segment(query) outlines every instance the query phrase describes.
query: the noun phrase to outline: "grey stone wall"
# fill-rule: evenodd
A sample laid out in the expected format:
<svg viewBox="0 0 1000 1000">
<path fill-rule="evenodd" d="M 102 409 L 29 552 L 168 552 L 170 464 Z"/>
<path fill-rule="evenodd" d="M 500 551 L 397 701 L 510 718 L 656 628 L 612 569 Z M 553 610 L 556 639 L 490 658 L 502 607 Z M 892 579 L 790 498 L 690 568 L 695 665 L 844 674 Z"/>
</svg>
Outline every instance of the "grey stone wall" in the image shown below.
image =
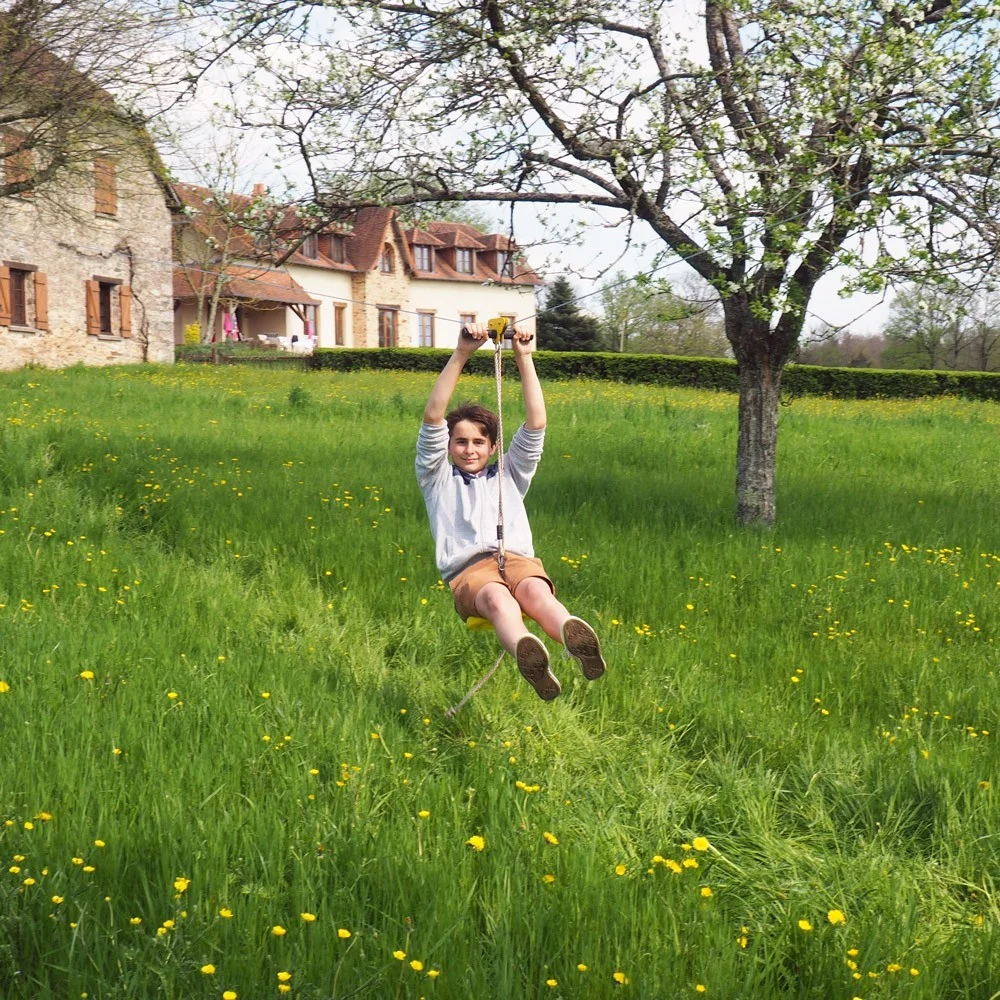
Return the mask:
<svg viewBox="0 0 1000 1000">
<path fill-rule="evenodd" d="M 148 362 L 172 363 L 173 355 L 171 220 L 164 192 L 138 147 L 134 156 L 120 156 L 116 171 L 117 209 L 115 217 L 95 213 L 94 174 L 76 173 L 51 184 L 31 197 L 0 199 L 0 263 L 13 262 L 29 265 L 48 275 L 48 330 L 34 329 L 34 302 L 29 302 L 29 330 L 0 326 L 0 368 L 11 369 L 31 363 L 55 368 L 73 364 L 100 365 Z M 118 281 L 132 288 L 131 337 L 87 334 L 86 282 L 97 277 Z M 113 329 L 121 328 L 116 299 Z"/>
</svg>

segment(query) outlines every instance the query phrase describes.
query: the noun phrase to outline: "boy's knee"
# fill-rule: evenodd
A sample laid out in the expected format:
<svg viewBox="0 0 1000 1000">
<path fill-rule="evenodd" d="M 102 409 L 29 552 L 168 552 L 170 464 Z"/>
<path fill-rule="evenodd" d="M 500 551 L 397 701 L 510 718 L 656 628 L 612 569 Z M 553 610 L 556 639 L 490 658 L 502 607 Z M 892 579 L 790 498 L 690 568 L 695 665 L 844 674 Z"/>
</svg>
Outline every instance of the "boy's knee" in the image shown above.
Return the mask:
<svg viewBox="0 0 1000 1000">
<path fill-rule="evenodd" d="M 519 604 L 534 603 L 545 600 L 551 596 L 551 590 L 547 582 L 539 577 L 529 577 L 521 581 L 517 587 L 514 595 Z"/>
<path fill-rule="evenodd" d="M 491 583 L 486 585 L 476 594 L 475 604 L 479 611 L 489 614 L 501 610 L 511 599 L 510 593 L 503 585 Z"/>
</svg>

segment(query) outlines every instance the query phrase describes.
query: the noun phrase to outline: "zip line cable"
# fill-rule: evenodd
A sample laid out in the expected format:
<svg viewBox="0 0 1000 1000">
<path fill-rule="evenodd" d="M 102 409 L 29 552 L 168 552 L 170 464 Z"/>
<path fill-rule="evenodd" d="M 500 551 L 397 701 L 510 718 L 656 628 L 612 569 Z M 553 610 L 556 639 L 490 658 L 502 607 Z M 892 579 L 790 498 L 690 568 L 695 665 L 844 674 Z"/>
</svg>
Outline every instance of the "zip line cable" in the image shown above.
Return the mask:
<svg viewBox="0 0 1000 1000">
<path fill-rule="evenodd" d="M 553 307 L 553 311 L 567 308 L 594 296 L 632 282 L 637 277 L 648 278 L 679 263 L 685 263 L 697 256 L 702 256 L 704 251 L 688 253 L 675 252 L 671 260 L 631 277 L 603 286 L 599 289 L 574 296 L 565 302 Z M 109 252 L 102 248 L 77 243 L 72 249 L 92 251 L 105 256 L 124 256 L 135 261 L 142 261 L 155 267 L 173 270 L 181 268 L 188 273 L 217 277 L 221 272 L 203 267 L 189 267 L 172 260 L 166 261 L 156 258 L 134 254 L 125 249 L 116 249 Z M 380 308 L 377 304 L 364 299 L 360 299 L 323 292 L 309 293 L 310 297 L 338 302 L 362 305 L 371 308 Z M 279 288 L 286 292 L 289 286 L 274 282 L 269 282 L 255 278 L 246 278 L 263 288 Z M 463 324 L 463 319 L 435 315 L 435 321 Z M 785 220 L 785 224 L 805 219 L 813 214 L 810 210 Z M 715 250 L 732 249 L 739 241 L 733 239 L 718 245 Z M 423 314 L 418 310 L 398 308 L 392 311 L 408 315 L 417 316 Z M 829 323 L 826 319 L 815 312 L 807 309 L 808 314 L 834 328 L 839 325 Z M 841 198 L 833 198 L 829 204 L 832 211 L 843 201 L 849 200 L 846 195 Z M 516 321 L 520 323 L 537 317 L 542 310 L 538 310 Z M 854 198 L 859 194 L 866 194 L 875 189 L 874 184 L 849 197 Z M 868 307 L 852 322 L 871 311 L 872 307 Z M 492 280 L 477 284 L 493 286 Z M 304 305 L 312 303 L 286 303 L 286 305 Z M 277 273 L 290 276 L 289 271 L 278 271 Z M 840 324 L 840 328 L 850 324 Z M 500 286 L 505 287 L 501 281 Z M 236 265 L 243 267 L 248 265 Z"/>
</svg>

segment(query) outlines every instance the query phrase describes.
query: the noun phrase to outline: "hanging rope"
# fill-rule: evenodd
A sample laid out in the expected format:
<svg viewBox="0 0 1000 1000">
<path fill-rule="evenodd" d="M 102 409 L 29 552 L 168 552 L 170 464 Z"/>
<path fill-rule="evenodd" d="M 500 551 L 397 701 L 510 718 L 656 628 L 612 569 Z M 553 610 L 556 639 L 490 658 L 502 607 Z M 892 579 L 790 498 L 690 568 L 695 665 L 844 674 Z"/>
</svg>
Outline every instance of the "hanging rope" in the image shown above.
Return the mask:
<svg viewBox="0 0 1000 1000">
<path fill-rule="evenodd" d="M 504 439 L 502 409 L 502 350 L 508 324 L 507 318 L 500 317 L 489 321 L 490 335 L 494 345 L 494 370 L 496 389 L 498 425 L 497 432 L 498 449 L 497 472 L 498 492 L 497 541 L 496 559 L 500 576 L 506 583 L 506 558 L 504 532 L 503 488 L 504 478 Z M 446 711 L 446 716 L 453 717 L 481 690 L 497 671 L 504 657 L 506 651 L 502 648 L 492 667 L 457 704 Z"/>
</svg>

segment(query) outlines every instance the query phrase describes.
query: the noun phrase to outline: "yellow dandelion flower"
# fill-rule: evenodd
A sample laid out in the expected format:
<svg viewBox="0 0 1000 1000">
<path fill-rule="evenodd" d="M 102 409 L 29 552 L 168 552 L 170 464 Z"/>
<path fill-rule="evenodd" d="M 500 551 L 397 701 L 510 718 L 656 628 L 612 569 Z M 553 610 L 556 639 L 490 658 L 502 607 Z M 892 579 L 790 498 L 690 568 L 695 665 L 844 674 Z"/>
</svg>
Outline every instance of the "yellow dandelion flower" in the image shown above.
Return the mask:
<svg viewBox="0 0 1000 1000">
<path fill-rule="evenodd" d="M 282 982 L 288 982 L 292 977 L 291 973 L 284 971 L 279 971 L 277 974 L 277 979 Z"/>
<path fill-rule="evenodd" d="M 617 985 L 628 985 L 630 981 L 626 974 L 620 971 L 614 971 L 612 978 Z"/>
<path fill-rule="evenodd" d="M 103 840 L 99 839 L 95 839 L 93 843 L 95 847 L 101 848 L 105 848 L 106 844 Z"/>
<path fill-rule="evenodd" d="M 137 916 L 130 918 L 129 923 L 133 926 L 139 926 L 142 922 L 142 918 Z"/>
<path fill-rule="evenodd" d="M 551 978 L 546 980 L 546 985 L 551 988 L 558 986 L 558 982 L 555 978 Z"/>
<path fill-rule="evenodd" d="M 405 952 L 401 950 L 395 950 L 392 954 L 395 959 L 401 961 L 405 960 L 406 956 Z"/>
<path fill-rule="evenodd" d="M 342 940 L 348 939 L 352 936 L 352 932 L 345 928 L 339 928 L 337 932 L 338 938 Z"/>
<path fill-rule="evenodd" d="M 276 937 L 283 937 L 287 932 L 283 926 L 279 925 L 274 925 L 271 930 L 271 934 Z"/>
<path fill-rule="evenodd" d="M 697 837 L 692 840 L 692 846 L 694 850 L 701 852 L 707 851 L 710 845 L 708 840 L 703 837 Z"/>
<path fill-rule="evenodd" d="M 222 1000 L 238 1000 L 238 995 L 235 991 L 227 990 L 222 993 Z"/>
<path fill-rule="evenodd" d="M 306 923 L 315 922 L 317 918 L 315 914 L 308 912 L 302 912 L 300 915 L 301 920 Z"/>
<path fill-rule="evenodd" d="M 292 988 L 289 984 L 279 984 L 277 988 L 280 994 L 285 994 L 290 992 Z"/>
<path fill-rule="evenodd" d="M 588 966 L 583 963 L 579 963 L 576 967 L 578 971 L 583 972 L 588 971 Z"/>
<path fill-rule="evenodd" d="M 216 971 L 216 967 L 212 963 L 207 963 L 200 968 L 201 973 L 207 975 L 214 975 Z"/>
<path fill-rule="evenodd" d="M 798 928 L 805 932 L 810 932 L 813 928 L 813 926 L 809 920 L 805 919 L 800 919 L 797 923 Z"/>
<path fill-rule="evenodd" d="M 555 880 L 555 876 L 552 874 L 544 874 L 542 877 L 542 881 L 547 884 L 552 884 Z"/>
<path fill-rule="evenodd" d="M 440 974 L 440 971 L 436 969 L 432 969 L 427 972 L 427 977 L 433 980 L 437 978 Z"/>
<path fill-rule="evenodd" d="M 697 993 L 703 993 L 707 992 L 707 988 L 702 984 L 697 984 L 694 988 Z"/>
<path fill-rule="evenodd" d="M 424 966 L 422 962 L 414 959 L 409 962 L 411 969 L 418 972 L 423 970 Z"/>
<path fill-rule="evenodd" d="M 225 919 L 229 919 L 233 917 L 233 913 L 230 908 L 224 907 L 219 910 L 219 916 Z"/>
<path fill-rule="evenodd" d="M 185 877 L 178 877 L 173 884 L 174 889 L 179 893 L 185 892 L 190 884 L 190 879 Z"/>
<path fill-rule="evenodd" d="M 418 812 L 418 817 L 422 819 L 429 818 L 430 814 L 429 810 L 424 809 Z"/>
<path fill-rule="evenodd" d="M 708 886 L 703 886 L 700 890 L 700 895 L 704 898 L 709 898 L 713 896 L 713 890 Z"/>
<path fill-rule="evenodd" d="M 892 973 L 898 972 L 902 968 L 900 964 L 896 963 L 891 963 L 887 965 L 887 971 Z"/>
<path fill-rule="evenodd" d="M 485 846 L 485 841 L 483 837 L 478 835 L 474 835 L 466 841 L 466 845 L 478 852 L 484 851 Z"/>
<path fill-rule="evenodd" d="M 0 680 L 0 694 L 4 693 L 8 693 L 11 689 L 10 685 L 5 681 Z"/>
<path fill-rule="evenodd" d="M 56 895 L 51 897 L 52 904 L 59 905 L 64 901 L 64 897 Z"/>
<path fill-rule="evenodd" d="M 919 975 L 920 974 L 918 969 L 914 968 L 910 968 L 909 973 L 911 976 L 915 977 Z"/>
<path fill-rule="evenodd" d="M 682 871 L 682 867 L 673 859 L 668 859 L 665 861 L 665 865 L 673 874 L 680 874 Z"/>
<path fill-rule="evenodd" d="M 559 841 L 557 837 L 549 831 L 545 831 L 543 834 L 543 838 L 545 842 L 551 845 L 558 845 Z"/>
<path fill-rule="evenodd" d="M 846 924 L 846 916 L 843 911 L 836 909 L 832 909 L 828 911 L 827 916 L 829 923 L 835 926 Z"/>
<path fill-rule="evenodd" d="M 79 678 L 86 680 L 93 680 L 95 675 L 93 671 L 89 670 L 84 670 L 79 673 Z"/>
<path fill-rule="evenodd" d="M 320 773 L 318 769 L 314 768 L 311 768 L 308 773 L 312 776 L 316 776 Z"/>
<path fill-rule="evenodd" d="M 620 876 L 624 876 L 627 872 L 627 866 L 621 863 L 616 866 L 614 870 L 616 875 Z"/>
</svg>

